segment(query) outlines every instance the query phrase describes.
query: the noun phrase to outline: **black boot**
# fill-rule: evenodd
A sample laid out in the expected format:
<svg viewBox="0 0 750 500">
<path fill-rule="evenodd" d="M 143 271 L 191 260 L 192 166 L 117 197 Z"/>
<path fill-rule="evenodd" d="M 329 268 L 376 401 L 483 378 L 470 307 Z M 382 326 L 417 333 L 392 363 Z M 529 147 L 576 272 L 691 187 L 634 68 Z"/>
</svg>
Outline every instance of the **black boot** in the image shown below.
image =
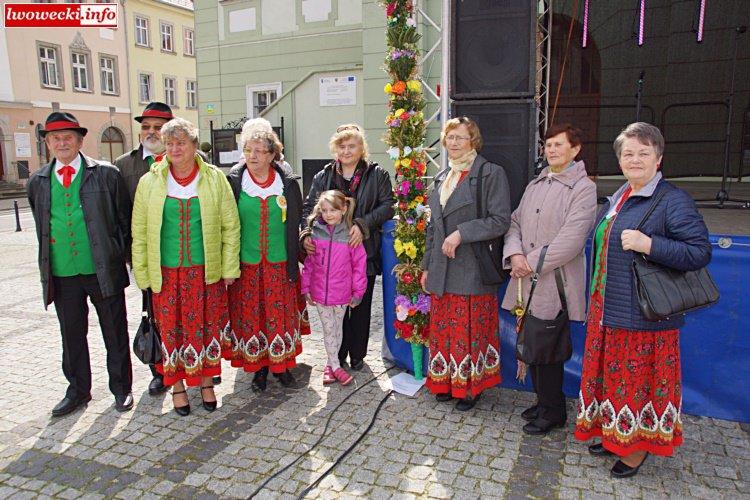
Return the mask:
<svg viewBox="0 0 750 500">
<path fill-rule="evenodd" d="M 251 386 L 252 391 L 257 393 L 265 391 L 267 387 L 267 376 L 269 371 L 268 367 L 262 367 L 259 371 L 255 373 Z"/>
</svg>

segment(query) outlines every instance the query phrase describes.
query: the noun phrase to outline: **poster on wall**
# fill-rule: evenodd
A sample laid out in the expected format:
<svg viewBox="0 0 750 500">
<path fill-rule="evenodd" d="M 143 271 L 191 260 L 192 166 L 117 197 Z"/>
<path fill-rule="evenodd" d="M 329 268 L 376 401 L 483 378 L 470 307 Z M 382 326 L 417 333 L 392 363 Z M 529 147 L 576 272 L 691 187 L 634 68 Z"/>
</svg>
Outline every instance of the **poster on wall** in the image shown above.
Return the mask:
<svg viewBox="0 0 750 500">
<path fill-rule="evenodd" d="M 347 76 L 331 77 L 323 77 L 319 79 L 319 94 L 320 106 L 343 106 L 356 105 L 356 77 L 352 75 Z"/>
<path fill-rule="evenodd" d="M 15 153 L 15 158 L 31 158 L 31 140 L 30 133 L 14 133 Z"/>
</svg>

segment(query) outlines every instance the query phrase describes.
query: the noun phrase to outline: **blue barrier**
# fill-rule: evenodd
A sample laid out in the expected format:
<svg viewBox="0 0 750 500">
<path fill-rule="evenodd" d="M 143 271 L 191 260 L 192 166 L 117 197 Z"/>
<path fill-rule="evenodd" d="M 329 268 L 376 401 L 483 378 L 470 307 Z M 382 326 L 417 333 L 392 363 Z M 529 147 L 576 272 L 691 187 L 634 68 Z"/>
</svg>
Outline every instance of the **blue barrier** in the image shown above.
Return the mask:
<svg viewBox="0 0 750 500">
<path fill-rule="evenodd" d="M 683 386 L 683 413 L 699 415 L 750 423 L 750 334 L 741 325 L 741 317 L 750 316 L 750 297 L 744 295 L 741 284 L 750 284 L 750 236 L 711 235 L 713 256 L 709 269 L 721 293 L 720 302 L 712 307 L 688 315 L 680 337 L 681 359 Z M 397 365 L 411 371 L 411 348 L 405 341 L 395 338 L 394 319 L 395 277 L 389 272 L 397 263 L 393 245 L 394 221 L 388 221 L 385 226 L 381 243 L 383 262 L 384 339 Z M 502 387 L 532 391 L 530 376 L 524 385 L 515 381 L 516 363 L 514 354 L 515 338 L 515 318 L 506 311 L 500 310 L 501 338 Z M 568 397 L 578 397 L 583 350 L 585 342 L 585 323 L 573 322 L 571 330 L 574 356 L 565 365 L 564 391 Z M 719 238 L 731 238 L 731 245 L 726 248 L 718 246 Z M 498 296 L 503 297 L 504 286 Z"/>
</svg>

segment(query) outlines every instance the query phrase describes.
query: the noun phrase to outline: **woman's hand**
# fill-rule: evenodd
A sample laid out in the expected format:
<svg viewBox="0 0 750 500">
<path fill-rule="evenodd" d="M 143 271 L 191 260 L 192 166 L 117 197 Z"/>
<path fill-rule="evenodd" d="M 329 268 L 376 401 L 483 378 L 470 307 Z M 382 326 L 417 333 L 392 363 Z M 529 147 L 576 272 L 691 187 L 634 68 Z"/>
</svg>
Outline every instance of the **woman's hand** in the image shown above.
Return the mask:
<svg viewBox="0 0 750 500">
<path fill-rule="evenodd" d="M 420 280 L 420 284 L 422 289 L 425 293 L 429 294 L 429 293 L 426 289 L 426 285 L 427 281 L 428 271 L 423 271 L 421 274 Z"/>
<path fill-rule="evenodd" d="M 442 246 L 442 250 L 443 254 L 450 258 L 455 258 L 455 251 L 457 247 L 461 244 L 461 236 L 458 230 L 456 230 L 448 236 L 444 241 Z"/>
<path fill-rule="evenodd" d="M 363 235 L 361 229 L 356 224 L 351 227 L 349 234 L 349 240 L 348 242 L 351 247 L 355 247 L 360 244 L 363 240 Z"/>
<path fill-rule="evenodd" d="M 303 247 L 305 251 L 308 255 L 313 255 L 315 252 L 315 244 L 311 237 L 308 236 L 303 239 Z"/>
<path fill-rule="evenodd" d="M 622 248 L 626 251 L 630 250 L 648 255 L 650 254 L 652 239 L 641 232 L 637 230 L 628 230 L 630 229 L 622 231 L 621 236 Z"/>
<path fill-rule="evenodd" d="M 534 272 L 532 271 L 525 256 L 521 254 L 515 254 L 510 257 L 511 261 L 511 269 L 510 276 L 518 279 L 523 278 Z"/>
<path fill-rule="evenodd" d="M 227 287 L 227 288 L 233 284 L 236 280 L 235 278 L 225 278 L 224 281 L 225 287 Z"/>
</svg>

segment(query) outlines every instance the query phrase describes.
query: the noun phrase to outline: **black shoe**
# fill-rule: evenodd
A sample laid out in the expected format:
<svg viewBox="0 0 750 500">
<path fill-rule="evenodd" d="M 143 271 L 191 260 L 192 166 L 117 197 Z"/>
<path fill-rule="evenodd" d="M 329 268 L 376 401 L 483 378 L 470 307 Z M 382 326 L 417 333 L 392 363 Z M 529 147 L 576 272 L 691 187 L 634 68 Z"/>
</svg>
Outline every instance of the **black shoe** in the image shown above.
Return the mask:
<svg viewBox="0 0 750 500">
<path fill-rule="evenodd" d="M 364 366 L 364 362 L 363 359 L 351 359 L 351 369 L 357 371 L 358 371 L 362 370 Z"/>
<path fill-rule="evenodd" d="M 133 398 L 132 393 L 129 393 L 125 395 L 115 395 L 115 409 L 119 412 L 123 412 L 131 410 L 133 406 L 134 402 Z"/>
<path fill-rule="evenodd" d="M 203 391 L 207 389 L 213 389 L 214 385 L 210 386 L 201 387 L 201 391 L 202 403 L 203 406 L 207 411 L 212 412 L 217 408 L 217 402 L 216 400 L 212 401 L 206 401 L 203 397 Z"/>
<path fill-rule="evenodd" d="M 469 396 L 462 399 L 457 402 L 455 407 L 457 411 L 467 411 L 472 409 L 480 398 L 481 394 L 480 394 L 473 398 Z"/>
<path fill-rule="evenodd" d="M 273 373 L 274 377 L 278 380 L 281 385 L 285 387 L 290 387 L 294 385 L 295 381 L 294 377 L 288 369 L 284 372 L 280 373 Z"/>
<path fill-rule="evenodd" d="M 451 394 L 449 393 L 437 393 L 435 396 L 436 401 L 441 402 L 447 402 L 452 400 L 453 399 Z"/>
<path fill-rule="evenodd" d="M 635 476 L 638 472 L 640 468 L 649 456 L 648 451 L 639 465 L 635 467 L 630 467 L 620 460 L 617 461 L 611 469 L 610 473 L 611 477 L 616 478 L 625 478 Z"/>
<path fill-rule="evenodd" d="M 217 385 L 221 384 L 222 380 L 221 376 L 214 376 L 213 378 L 212 376 L 212 381 L 213 385 Z"/>
<path fill-rule="evenodd" d="M 252 381 L 251 386 L 252 391 L 257 393 L 265 391 L 267 387 L 267 380 L 268 368 L 264 367 L 255 373 Z"/>
<path fill-rule="evenodd" d="M 596 443 L 588 446 L 588 451 L 591 455 L 596 456 L 604 456 L 613 455 L 613 453 L 605 448 L 604 448 L 602 443 Z"/>
<path fill-rule="evenodd" d="M 525 421 L 531 422 L 537 419 L 539 415 L 539 409 L 537 404 L 536 404 L 524 410 L 521 414 L 521 416 Z"/>
<path fill-rule="evenodd" d="M 149 395 L 154 396 L 161 394 L 168 390 L 168 386 L 165 386 L 163 382 L 163 377 L 159 375 L 160 376 L 154 376 L 150 383 L 148 387 Z"/>
<path fill-rule="evenodd" d="M 546 435 L 551 431 L 556 428 L 561 428 L 565 426 L 566 422 L 565 420 L 560 421 L 556 422 L 551 422 L 546 420 L 542 418 L 537 418 L 537 419 L 523 426 L 523 432 L 530 435 Z"/>
<path fill-rule="evenodd" d="M 188 401 L 188 404 L 180 407 L 174 406 L 174 409 L 177 414 L 181 416 L 186 416 L 190 414 L 190 405 Z M 184 389 L 180 391 L 172 391 L 173 399 L 174 395 L 186 393 Z M 173 406 L 174 404 L 174 399 L 173 400 Z"/>
<path fill-rule="evenodd" d="M 81 406 L 86 405 L 92 398 L 90 394 L 76 398 L 64 397 L 51 411 L 52 416 L 57 417 L 66 415 L 74 411 Z"/>
</svg>

